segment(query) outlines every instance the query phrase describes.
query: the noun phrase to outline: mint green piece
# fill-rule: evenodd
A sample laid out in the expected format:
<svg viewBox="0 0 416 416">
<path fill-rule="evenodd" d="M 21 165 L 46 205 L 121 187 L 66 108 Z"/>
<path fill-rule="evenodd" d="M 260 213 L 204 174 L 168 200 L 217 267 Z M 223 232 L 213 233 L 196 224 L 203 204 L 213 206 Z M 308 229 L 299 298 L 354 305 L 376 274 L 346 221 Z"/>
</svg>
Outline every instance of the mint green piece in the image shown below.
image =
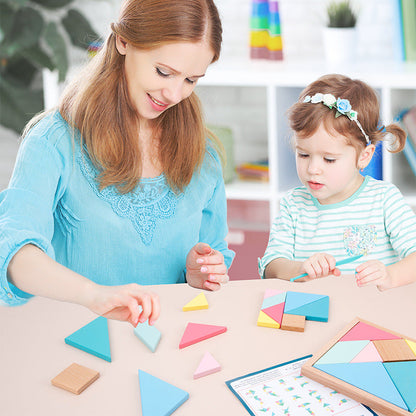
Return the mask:
<svg viewBox="0 0 416 416">
<path fill-rule="evenodd" d="M 258 16 L 254 17 L 251 17 L 250 20 L 250 28 L 253 29 L 258 29 L 267 30 L 269 27 L 269 21 L 267 16 Z"/>
<path fill-rule="evenodd" d="M 96 356 L 109 362 L 111 362 L 111 355 L 108 328 L 108 320 L 101 316 L 97 318 L 65 338 L 65 343 L 79 349 Z"/>
<path fill-rule="evenodd" d="M 343 363 L 349 363 L 353 359 L 369 344 L 370 340 L 358 340 L 356 341 L 344 341 L 336 343 L 333 347 L 326 352 L 316 363 L 316 365 L 328 364 Z"/>
<path fill-rule="evenodd" d="M 281 28 L 280 24 L 276 25 L 277 24 L 271 24 L 269 27 L 269 31 L 271 35 L 281 35 Z"/>
<path fill-rule="evenodd" d="M 155 352 L 161 338 L 161 334 L 159 330 L 154 326 L 149 324 L 147 320 L 143 323 L 139 323 L 134 330 L 135 335 L 153 352 Z"/>
</svg>

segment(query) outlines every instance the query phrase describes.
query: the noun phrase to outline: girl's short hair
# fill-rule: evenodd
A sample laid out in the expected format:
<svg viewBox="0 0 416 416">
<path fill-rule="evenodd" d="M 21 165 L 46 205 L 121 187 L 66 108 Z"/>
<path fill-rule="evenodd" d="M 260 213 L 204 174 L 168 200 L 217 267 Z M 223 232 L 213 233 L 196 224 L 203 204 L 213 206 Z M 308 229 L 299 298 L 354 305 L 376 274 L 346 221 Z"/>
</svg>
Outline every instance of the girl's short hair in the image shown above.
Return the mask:
<svg viewBox="0 0 416 416">
<path fill-rule="evenodd" d="M 322 104 L 313 104 L 303 101 L 307 95 L 312 96 L 318 93 L 331 94 L 337 98 L 346 99 L 350 102 L 352 109 L 358 113 L 357 117 L 364 131 L 368 135 L 370 143 L 374 144 L 385 139 L 390 133 L 395 137 L 395 143 L 391 151 L 397 152 L 403 149 L 406 138 L 405 132 L 397 125 L 382 126 L 380 122 L 379 103 L 378 97 L 374 89 L 361 80 L 355 80 L 341 74 L 329 74 L 321 77 L 304 89 L 301 93 L 298 101 L 289 110 L 289 122 L 290 126 L 298 138 L 306 138 L 315 133 L 322 122 L 329 134 L 337 133 L 348 138 L 348 143 L 361 150 L 367 143 L 364 135 L 356 123 L 345 116 L 335 117 L 336 109 L 328 107 Z"/>
</svg>

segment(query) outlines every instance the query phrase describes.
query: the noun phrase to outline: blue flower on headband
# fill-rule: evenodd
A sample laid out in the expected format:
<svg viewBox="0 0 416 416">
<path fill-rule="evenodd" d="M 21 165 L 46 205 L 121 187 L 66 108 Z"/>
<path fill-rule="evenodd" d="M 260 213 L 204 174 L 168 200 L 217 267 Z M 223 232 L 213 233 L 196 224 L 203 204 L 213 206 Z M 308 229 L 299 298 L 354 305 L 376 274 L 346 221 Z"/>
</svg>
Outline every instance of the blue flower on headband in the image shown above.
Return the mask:
<svg viewBox="0 0 416 416">
<path fill-rule="evenodd" d="M 351 105 L 349 101 L 350 100 L 338 98 L 336 104 L 337 109 L 341 114 L 346 115 L 346 113 L 349 113 L 352 109 Z"/>
</svg>

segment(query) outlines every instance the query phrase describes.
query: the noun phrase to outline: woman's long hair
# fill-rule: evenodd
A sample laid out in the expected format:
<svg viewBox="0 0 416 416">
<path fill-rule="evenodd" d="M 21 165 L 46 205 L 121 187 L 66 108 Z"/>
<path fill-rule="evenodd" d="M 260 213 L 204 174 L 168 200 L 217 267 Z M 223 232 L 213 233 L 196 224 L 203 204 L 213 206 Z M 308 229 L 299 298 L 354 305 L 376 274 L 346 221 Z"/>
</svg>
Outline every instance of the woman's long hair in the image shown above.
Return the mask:
<svg viewBox="0 0 416 416">
<path fill-rule="evenodd" d="M 218 11 L 212 0 L 129 0 L 124 3 L 118 22 L 111 25 L 112 31 L 102 49 L 78 77 L 66 88 L 59 105 L 59 112 L 71 126 L 79 130 L 88 155 L 100 173 L 98 179 L 100 188 L 114 185 L 122 193 L 127 193 L 134 189 L 140 180 L 142 170 L 141 155 L 137 137 L 140 120 L 129 96 L 124 69 L 124 56 L 118 53 L 116 46 L 117 34 L 138 49 L 148 50 L 170 43 L 207 41 L 214 54 L 213 62 L 218 59 L 222 40 L 222 29 Z M 173 189 L 180 191 L 189 183 L 196 168 L 200 166 L 205 153 L 207 131 L 205 127 L 198 97 L 193 92 L 189 97 L 162 113 L 154 122 L 155 130 L 161 138 L 158 153 L 166 179 Z"/>
</svg>

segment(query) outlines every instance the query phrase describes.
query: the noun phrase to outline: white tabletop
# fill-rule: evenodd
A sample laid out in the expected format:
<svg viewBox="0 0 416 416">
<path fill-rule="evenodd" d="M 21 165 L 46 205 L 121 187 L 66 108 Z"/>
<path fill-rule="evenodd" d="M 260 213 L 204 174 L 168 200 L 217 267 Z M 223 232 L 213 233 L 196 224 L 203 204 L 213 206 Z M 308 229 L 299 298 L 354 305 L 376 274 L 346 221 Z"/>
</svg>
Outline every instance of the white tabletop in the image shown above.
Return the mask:
<svg viewBox="0 0 416 416">
<path fill-rule="evenodd" d="M 35 297 L 28 304 L 18 307 L 0 307 L 0 413 L 7 416 L 90 415 L 113 415 L 134 416 L 141 415 L 138 370 L 141 369 L 188 392 L 190 397 L 174 414 L 180 416 L 230 416 L 248 414 L 226 385 L 225 381 L 318 351 L 356 316 L 416 339 L 415 309 L 416 303 L 416 284 L 380 293 L 375 287 L 357 288 L 351 275 L 340 278 L 327 278 L 305 283 L 292 283 L 274 279 L 232 281 L 217 292 L 205 292 L 210 306 L 207 310 L 183 312 L 182 307 L 200 292 L 185 284 L 156 286 L 150 288 L 159 294 L 162 306 L 162 314 L 155 326 L 163 333 L 160 343 L 154 354 L 137 339 L 130 324 L 109 320 L 109 331 L 112 359 L 110 363 L 65 344 L 63 339 L 95 318 L 94 314 L 82 307 Z M 330 299 L 329 319 L 328 323 L 306 321 L 305 331 L 301 333 L 261 327 L 255 325 L 266 288 L 271 288 L 329 295 Z M 73 362 L 83 365 L 100 372 L 100 378 L 78 396 L 51 385 L 51 379 Z M 178 344 L 188 322 L 227 326 L 226 333 L 179 350 Z M 220 372 L 195 380 L 193 374 L 206 350 L 223 366 Z"/>
</svg>

